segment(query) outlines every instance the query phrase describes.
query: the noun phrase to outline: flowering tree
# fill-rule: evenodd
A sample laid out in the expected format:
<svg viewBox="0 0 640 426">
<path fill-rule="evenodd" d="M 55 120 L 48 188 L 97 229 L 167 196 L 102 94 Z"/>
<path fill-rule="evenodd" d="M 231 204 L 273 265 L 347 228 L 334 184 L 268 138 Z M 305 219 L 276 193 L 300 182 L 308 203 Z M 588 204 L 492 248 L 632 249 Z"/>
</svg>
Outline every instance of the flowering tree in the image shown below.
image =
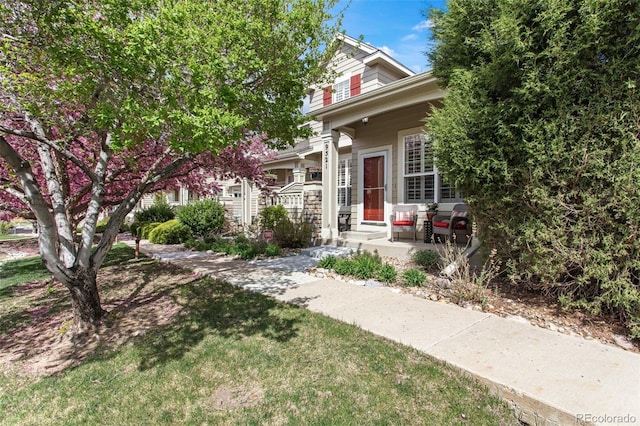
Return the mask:
<svg viewBox="0 0 640 426">
<path fill-rule="evenodd" d="M 0 1 L 0 37 L 0 96 L 3 107 L 0 113 L 0 209 L 23 213 L 27 208 L 38 224 L 40 252 L 49 271 L 70 290 L 76 334 L 96 326 L 103 314 L 95 277 L 113 243 L 121 222 L 146 192 L 183 183 L 204 194 L 206 177 L 260 176 L 256 154 L 291 143 L 294 138 L 307 135 L 301 108 L 305 88 L 322 81 L 335 28 L 327 24 L 334 0 L 175 1 L 131 0 L 52 2 L 48 0 Z M 109 222 L 97 245 L 93 246 L 98 215 L 106 207 L 113 207 Z M 75 236 L 75 226 L 82 218 L 83 228 L 80 238 Z"/>
</svg>

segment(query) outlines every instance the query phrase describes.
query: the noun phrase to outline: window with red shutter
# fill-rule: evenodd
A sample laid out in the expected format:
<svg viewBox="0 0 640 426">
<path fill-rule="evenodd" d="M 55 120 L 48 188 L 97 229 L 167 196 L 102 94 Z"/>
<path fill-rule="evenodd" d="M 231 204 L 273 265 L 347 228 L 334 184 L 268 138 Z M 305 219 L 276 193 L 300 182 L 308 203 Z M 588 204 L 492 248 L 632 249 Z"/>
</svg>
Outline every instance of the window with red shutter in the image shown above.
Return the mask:
<svg viewBox="0 0 640 426">
<path fill-rule="evenodd" d="M 328 86 L 323 89 L 323 106 L 327 106 L 331 104 L 332 102 L 332 86 Z"/>
<path fill-rule="evenodd" d="M 361 92 L 361 76 L 362 75 L 359 74 L 351 76 L 350 85 L 350 96 L 352 97 L 360 94 Z"/>
</svg>

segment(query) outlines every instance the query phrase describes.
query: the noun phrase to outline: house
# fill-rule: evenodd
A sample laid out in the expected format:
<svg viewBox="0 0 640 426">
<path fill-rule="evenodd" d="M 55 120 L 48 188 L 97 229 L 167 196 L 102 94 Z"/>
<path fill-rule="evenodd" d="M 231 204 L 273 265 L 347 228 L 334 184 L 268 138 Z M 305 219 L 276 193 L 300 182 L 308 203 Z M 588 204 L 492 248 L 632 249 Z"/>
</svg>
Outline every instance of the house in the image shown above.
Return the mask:
<svg viewBox="0 0 640 426">
<path fill-rule="evenodd" d="M 427 203 L 437 202 L 442 210 L 451 210 L 454 204 L 461 201 L 461 194 L 445 182 L 438 173 L 429 139 L 424 132 L 424 121 L 429 111 L 440 106 L 445 93 L 439 88 L 437 79 L 428 72 L 416 74 L 377 48 L 342 35 L 343 45 L 330 64 L 337 70 L 338 76 L 334 83 L 326 87 L 312 88 L 309 92 L 309 115 L 316 119 L 309 124 L 317 135 L 282 153 L 265 164 L 280 186 L 272 202 L 305 211 L 317 223 L 322 243 L 334 243 L 344 235 L 338 223 L 338 217 L 348 218 L 351 233 L 369 234 L 372 238 L 391 237 L 389 218 L 393 204 L 417 204 L 423 218 Z"/>
<path fill-rule="evenodd" d="M 265 198 L 246 181 L 223 183 L 220 198 L 232 211 L 242 225 L 251 225 L 261 209 L 268 205 L 280 204 L 314 224 L 320 241 L 324 243 L 337 243 L 339 239 L 359 234 L 372 238 L 391 237 L 390 216 L 393 204 L 414 204 L 419 206 L 419 224 L 423 222 L 427 203 L 438 203 L 441 210 L 446 211 L 462 200 L 461 195 L 439 175 L 429 139 L 424 132 L 424 122 L 430 110 L 440 107 L 445 94 L 429 71 L 416 74 L 379 49 L 345 35 L 339 35 L 342 45 L 329 65 L 338 73 L 335 81 L 328 86 L 309 88 L 306 102 L 313 136 L 265 161 L 264 167 L 273 180 L 273 195 Z M 348 223 L 339 226 L 339 217 Z M 176 195 L 176 203 L 186 200 Z M 350 229 L 350 234 L 343 233 L 345 227 Z"/>
</svg>

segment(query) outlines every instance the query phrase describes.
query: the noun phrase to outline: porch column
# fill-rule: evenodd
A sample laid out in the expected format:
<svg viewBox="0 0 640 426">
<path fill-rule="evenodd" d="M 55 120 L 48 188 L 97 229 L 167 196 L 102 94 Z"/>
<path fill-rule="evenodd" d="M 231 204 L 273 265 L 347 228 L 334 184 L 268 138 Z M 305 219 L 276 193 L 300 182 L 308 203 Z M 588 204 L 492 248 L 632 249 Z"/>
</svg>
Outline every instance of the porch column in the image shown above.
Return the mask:
<svg viewBox="0 0 640 426">
<path fill-rule="evenodd" d="M 296 183 L 304 183 L 305 181 L 305 176 L 306 172 L 304 168 L 302 168 L 298 167 L 293 169 L 293 174 L 294 180 L 292 180 Z"/>
<path fill-rule="evenodd" d="M 251 202 L 252 192 L 251 185 L 248 179 L 243 178 L 241 184 L 242 213 L 241 220 L 241 225 L 246 226 L 251 225 Z"/>
<path fill-rule="evenodd" d="M 333 130 L 329 133 L 322 135 L 323 144 L 322 161 L 322 222 L 321 237 L 323 241 L 329 241 L 338 238 L 337 209 L 337 191 L 338 169 L 338 141 L 341 134 L 337 131 Z"/>
</svg>

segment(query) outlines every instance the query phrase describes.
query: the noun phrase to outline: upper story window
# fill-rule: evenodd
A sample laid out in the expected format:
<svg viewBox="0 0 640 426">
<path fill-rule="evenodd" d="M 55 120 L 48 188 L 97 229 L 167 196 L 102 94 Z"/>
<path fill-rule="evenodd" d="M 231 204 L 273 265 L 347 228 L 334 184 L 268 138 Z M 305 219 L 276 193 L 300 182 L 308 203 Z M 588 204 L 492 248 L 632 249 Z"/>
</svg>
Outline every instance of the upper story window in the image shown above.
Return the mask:
<svg viewBox="0 0 640 426">
<path fill-rule="evenodd" d="M 332 86 L 328 86 L 323 89 L 323 106 L 327 106 L 333 103 L 339 102 L 360 94 L 361 90 L 361 74 L 356 74 L 347 79 L 338 82 Z"/>
<path fill-rule="evenodd" d="M 339 102 L 343 100 L 348 99 L 350 95 L 350 80 L 349 79 L 339 82 L 334 85 L 333 102 Z"/>
</svg>

